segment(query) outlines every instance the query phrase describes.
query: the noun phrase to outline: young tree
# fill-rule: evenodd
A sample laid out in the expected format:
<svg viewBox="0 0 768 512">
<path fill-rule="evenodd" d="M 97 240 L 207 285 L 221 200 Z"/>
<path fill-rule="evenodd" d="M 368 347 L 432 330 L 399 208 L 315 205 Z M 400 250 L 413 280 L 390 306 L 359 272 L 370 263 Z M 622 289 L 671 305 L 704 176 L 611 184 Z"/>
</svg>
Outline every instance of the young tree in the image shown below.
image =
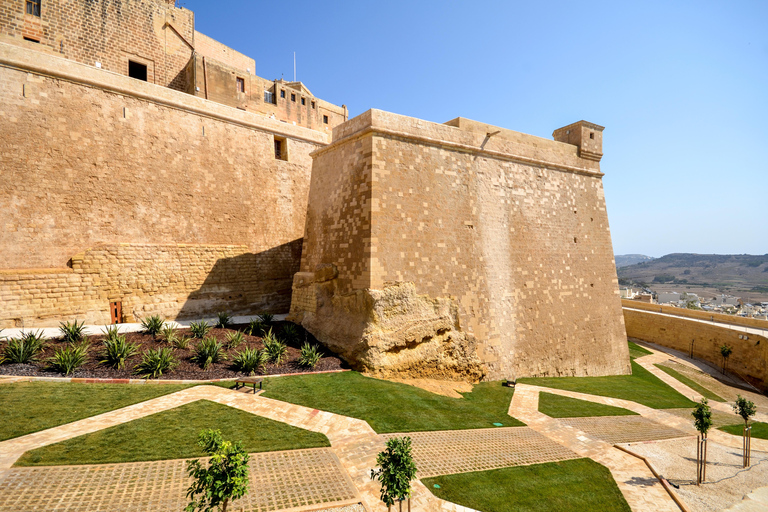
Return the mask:
<svg viewBox="0 0 768 512">
<path fill-rule="evenodd" d="M 706 448 L 707 434 L 712 425 L 712 414 L 706 398 L 702 398 L 701 402 L 696 404 L 692 413 L 694 420 L 694 426 L 700 434 L 697 438 L 697 486 L 706 479 Z"/>
<path fill-rule="evenodd" d="M 732 347 L 729 346 L 725 344 L 720 347 L 720 351 L 723 359 L 723 373 L 724 375 L 726 370 L 728 359 L 733 351 Z"/>
<path fill-rule="evenodd" d="M 743 463 L 744 467 L 748 467 L 750 465 L 751 447 L 751 428 L 749 425 L 749 419 L 756 414 L 756 407 L 754 403 L 738 395 L 737 394 L 737 399 L 733 407 L 734 412 L 743 418 L 745 422 L 743 433 Z"/>
<path fill-rule="evenodd" d="M 240 442 L 234 443 L 223 440 L 220 430 L 209 429 L 200 432 L 198 444 L 211 457 L 207 469 L 199 460 L 187 461 L 187 472 L 194 480 L 187 492 L 187 497 L 192 500 L 186 507 L 186 512 L 210 512 L 215 511 L 226 512 L 229 502 L 244 496 L 248 491 L 248 466 L 249 456 L 243 449 Z"/>
<path fill-rule="evenodd" d="M 412 457 L 411 440 L 408 436 L 401 438 L 393 438 L 387 441 L 386 450 L 378 454 L 377 461 L 378 469 L 371 469 L 371 479 L 378 479 L 381 483 L 381 500 L 387 505 L 389 511 L 396 500 L 402 501 L 411 496 L 411 481 L 415 476 L 417 469 Z"/>
</svg>

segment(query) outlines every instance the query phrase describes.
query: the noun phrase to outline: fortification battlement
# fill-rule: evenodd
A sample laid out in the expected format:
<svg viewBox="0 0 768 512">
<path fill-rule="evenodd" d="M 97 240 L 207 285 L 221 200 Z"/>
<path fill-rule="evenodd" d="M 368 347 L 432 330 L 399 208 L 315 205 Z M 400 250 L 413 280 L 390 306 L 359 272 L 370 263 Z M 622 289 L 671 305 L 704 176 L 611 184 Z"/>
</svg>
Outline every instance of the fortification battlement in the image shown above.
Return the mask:
<svg viewBox="0 0 768 512">
<path fill-rule="evenodd" d="M 439 146 L 465 152 L 475 153 L 484 157 L 511 161 L 554 169 L 602 176 L 599 165 L 600 158 L 592 157 L 598 150 L 602 157 L 602 131 L 603 127 L 582 121 L 555 131 L 568 130 L 576 126 L 592 126 L 594 132 L 599 133 L 599 146 L 594 144 L 585 150 L 576 142 L 568 140 L 551 140 L 459 117 L 441 124 L 376 109 L 372 109 L 334 128 L 331 145 L 319 150 L 316 154 L 321 154 L 336 146 L 356 139 L 372 132 L 379 135 L 415 140 L 422 144 Z M 587 133 L 586 140 L 595 141 Z"/>
<path fill-rule="evenodd" d="M 553 131 L 553 137 L 557 141 L 578 146 L 579 156 L 584 159 L 592 160 L 599 162 L 603 156 L 602 149 L 602 134 L 604 127 L 583 120 Z"/>
</svg>

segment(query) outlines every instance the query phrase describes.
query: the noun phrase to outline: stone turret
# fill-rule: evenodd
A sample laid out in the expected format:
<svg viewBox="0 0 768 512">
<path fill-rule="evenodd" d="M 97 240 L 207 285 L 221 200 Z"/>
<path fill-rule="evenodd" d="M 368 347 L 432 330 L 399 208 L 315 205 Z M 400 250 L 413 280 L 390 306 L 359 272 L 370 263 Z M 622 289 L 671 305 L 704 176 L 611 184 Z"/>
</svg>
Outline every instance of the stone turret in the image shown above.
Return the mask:
<svg viewBox="0 0 768 512">
<path fill-rule="evenodd" d="M 577 146 L 579 149 L 579 156 L 582 158 L 599 162 L 603 156 L 602 149 L 602 134 L 604 127 L 583 120 L 553 131 L 553 140 Z"/>
</svg>

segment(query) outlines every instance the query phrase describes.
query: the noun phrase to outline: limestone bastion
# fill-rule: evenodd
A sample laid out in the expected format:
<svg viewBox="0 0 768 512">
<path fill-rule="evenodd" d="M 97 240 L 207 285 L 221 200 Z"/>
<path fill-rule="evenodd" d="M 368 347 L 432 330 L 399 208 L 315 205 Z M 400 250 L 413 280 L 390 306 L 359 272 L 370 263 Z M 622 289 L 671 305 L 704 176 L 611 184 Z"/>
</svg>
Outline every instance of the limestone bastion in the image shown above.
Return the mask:
<svg viewBox="0 0 768 512">
<path fill-rule="evenodd" d="M 334 128 L 332 144 L 314 151 L 300 272 L 294 275 L 290 317 L 359 369 L 382 375 L 392 374 L 477 381 L 528 376 L 593 376 L 631 373 L 600 169 L 603 127 L 583 121 L 555 130 L 553 141 L 459 118 L 442 125 L 373 109 Z"/>
</svg>

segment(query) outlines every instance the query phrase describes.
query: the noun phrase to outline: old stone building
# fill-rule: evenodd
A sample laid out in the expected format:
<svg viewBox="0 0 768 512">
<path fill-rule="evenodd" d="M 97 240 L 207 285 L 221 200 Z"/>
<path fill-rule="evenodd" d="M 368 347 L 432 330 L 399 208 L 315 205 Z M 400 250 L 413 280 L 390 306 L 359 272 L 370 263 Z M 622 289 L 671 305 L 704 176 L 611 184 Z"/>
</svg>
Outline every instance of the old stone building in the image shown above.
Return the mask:
<svg viewBox="0 0 768 512">
<path fill-rule="evenodd" d="M 224 310 L 234 314 L 286 313 L 357 367 L 373 371 L 477 380 L 530 375 L 596 375 L 628 373 L 629 363 L 601 179 L 602 127 L 582 121 L 558 130 L 547 140 L 459 118 L 442 125 L 373 110 L 348 121 L 348 110 L 316 98 L 303 83 L 257 77 L 256 61 L 196 31 L 194 14 L 168 0 L 0 0 L 0 327 L 51 326 L 73 318 L 91 323 L 128 322 L 155 312 L 172 319 L 197 318 Z"/>
</svg>

